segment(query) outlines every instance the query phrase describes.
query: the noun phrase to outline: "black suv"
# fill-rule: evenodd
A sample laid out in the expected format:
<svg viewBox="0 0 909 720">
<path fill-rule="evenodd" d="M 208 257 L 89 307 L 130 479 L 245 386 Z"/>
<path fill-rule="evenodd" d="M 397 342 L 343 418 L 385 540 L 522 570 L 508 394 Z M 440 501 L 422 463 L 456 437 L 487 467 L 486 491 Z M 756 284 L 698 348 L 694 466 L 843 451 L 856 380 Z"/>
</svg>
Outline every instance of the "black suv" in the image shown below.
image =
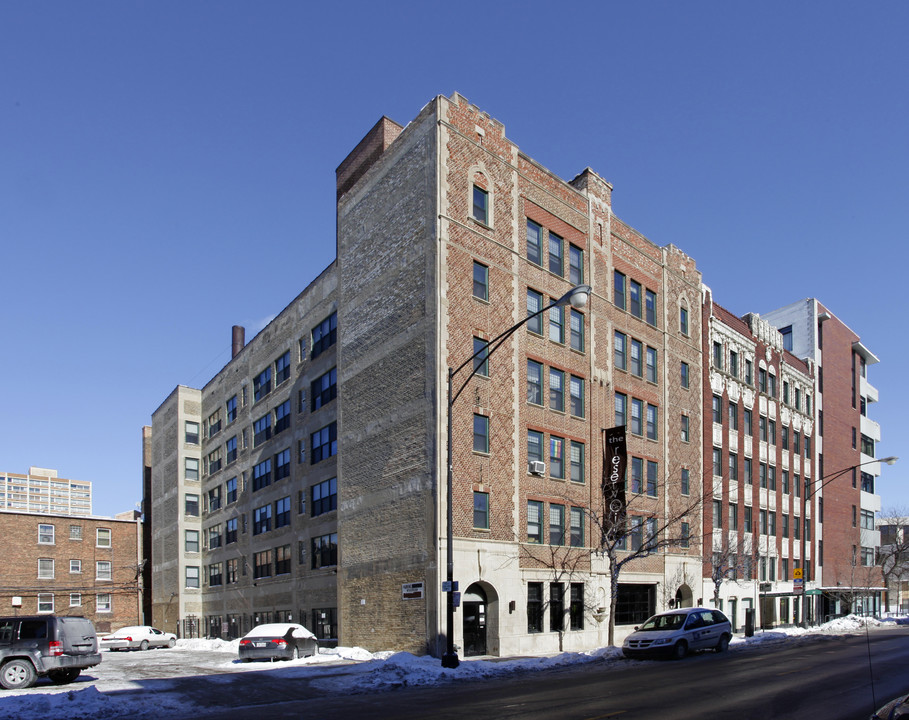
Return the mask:
<svg viewBox="0 0 909 720">
<path fill-rule="evenodd" d="M 0 617 L 0 685 L 7 689 L 22 689 L 34 685 L 39 676 L 47 676 L 56 684 L 72 683 L 79 675 L 82 669 L 98 665 L 102 659 L 94 626 L 91 621 L 84 617 L 41 615 L 39 616 Z"/>
</svg>

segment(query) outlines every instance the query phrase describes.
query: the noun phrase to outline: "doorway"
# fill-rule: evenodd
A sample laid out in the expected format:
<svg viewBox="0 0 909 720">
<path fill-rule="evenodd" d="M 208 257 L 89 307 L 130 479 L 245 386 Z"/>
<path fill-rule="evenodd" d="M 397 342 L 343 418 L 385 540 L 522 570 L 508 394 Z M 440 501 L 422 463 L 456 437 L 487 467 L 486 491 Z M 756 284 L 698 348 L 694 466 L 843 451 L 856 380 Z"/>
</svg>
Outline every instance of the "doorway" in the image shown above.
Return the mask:
<svg viewBox="0 0 909 720">
<path fill-rule="evenodd" d="M 487 642 L 487 598 L 483 589 L 477 584 L 473 584 L 467 590 L 462 598 L 463 616 L 463 631 L 464 657 L 488 655 Z"/>
</svg>

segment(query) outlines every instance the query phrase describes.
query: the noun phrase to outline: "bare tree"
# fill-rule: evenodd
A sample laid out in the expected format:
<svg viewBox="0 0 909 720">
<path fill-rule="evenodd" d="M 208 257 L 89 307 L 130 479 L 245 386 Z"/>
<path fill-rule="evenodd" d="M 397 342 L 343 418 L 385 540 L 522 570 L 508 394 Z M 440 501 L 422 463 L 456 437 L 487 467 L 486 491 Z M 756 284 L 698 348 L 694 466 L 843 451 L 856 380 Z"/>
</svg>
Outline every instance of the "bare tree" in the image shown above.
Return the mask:
<svg viewBox="0 0 909 720">
<path fill-rule="evenodd" d="M 713 586 L 713 601 L 714 607 L 718 607 L 722 585 L 728 582 L 740 582 L 739 578 L 746 575 L 745 570 L 750 568 L 750 549 L 746 548 L 744 539 L 740 538 L 734 543 L 729 542 L 728 534 L 724 533 L 723 542 L 719 549 L 714 549 L 712 533 L 705 537 L 703 559 L 710 569 L 710 576 Z"/>
<path fill-rule="evenodd" d="M 888 593 L 895 595 L 895 600 L 898 612 L 902 609 L 903 601 L 901 590 L 903 584 L 909 581 L 909 512 L 904 508 L 890 508 L 886 513 L 882 513 L 879 525 L 881 532 L 881 542 L 877 555 L 877 563 L 881 570 Z"/>
</svg>

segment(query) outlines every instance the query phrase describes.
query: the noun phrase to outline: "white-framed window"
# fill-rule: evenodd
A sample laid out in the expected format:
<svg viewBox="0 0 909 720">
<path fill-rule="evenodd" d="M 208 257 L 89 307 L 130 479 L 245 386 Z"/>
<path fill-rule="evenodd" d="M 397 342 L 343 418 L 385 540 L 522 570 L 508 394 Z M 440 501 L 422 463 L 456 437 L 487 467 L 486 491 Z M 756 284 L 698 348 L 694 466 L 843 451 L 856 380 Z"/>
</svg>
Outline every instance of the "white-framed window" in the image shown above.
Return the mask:
<svg viewBox="0 0 909 720">
<path fill-rule="evenodd" d="M 38 613 L 54 613 L 54 595 L 51 593 L 38 593 L 37 598 L 37 603 Z"/>
<path fill-rule="evenodd" d="M 81 559 L 70 559 L 70 568 L 69 572 L 72 574 L 81 574 L 82 570 L 82 563 Z"/>
<path fill-rule="evenodd" d="M 69 598 L 69 607 L 82 607 L 82 598 L 81 593 L 70 593 Z"/>
<path fill-rule="evenodd" d="M 69 537 L 71 541 L 72 540 L 81 541 L 83 536 L 82 533 L 82 525 L 70 525 L 70 533 Z"/>
<path fill-rule="evenodd" d="M 112 602 L 110 593 L 101 593 L 96 595 L 96 613 L 108 613 L 112 612 Z"/>
<path fill-rule="evenodd" d="M 55 576 L 55 563 L 54 559 L 46 558 L 38 558 L 38 579 L 53 579 Z"/>
<path fill-rule="evenodd" d="M 112 544 L 111 528 L 96 528 L 96 546 L 100 548 L 110 548 Z"/>
<path fill-rule="evenodd" d="M 55 526 L 51 524 L 39 524 L 38 529 L 38 544 L 55 544 Z"/>
<path fill-rule="evenodd" d="M 112 580 L 112 563 L 109 561 L 96 561 L 96 580 Z"/>
</svg>

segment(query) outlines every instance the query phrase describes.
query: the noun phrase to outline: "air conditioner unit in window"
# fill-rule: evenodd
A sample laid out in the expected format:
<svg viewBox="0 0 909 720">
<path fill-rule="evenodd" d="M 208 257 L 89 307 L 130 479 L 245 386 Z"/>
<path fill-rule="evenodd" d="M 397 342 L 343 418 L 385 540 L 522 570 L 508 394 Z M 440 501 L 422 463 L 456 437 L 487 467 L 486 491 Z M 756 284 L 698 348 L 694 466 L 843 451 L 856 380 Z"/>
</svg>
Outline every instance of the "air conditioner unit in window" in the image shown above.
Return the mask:
<svg viewBox="0 0 909 720">
<path fill-rule="evenodd" d="M 540 461 L 530 461 L 530 470 L 531 474 L 543 476 L 545 474 L 546 466 L 544 462 Z"/>
</svg>

